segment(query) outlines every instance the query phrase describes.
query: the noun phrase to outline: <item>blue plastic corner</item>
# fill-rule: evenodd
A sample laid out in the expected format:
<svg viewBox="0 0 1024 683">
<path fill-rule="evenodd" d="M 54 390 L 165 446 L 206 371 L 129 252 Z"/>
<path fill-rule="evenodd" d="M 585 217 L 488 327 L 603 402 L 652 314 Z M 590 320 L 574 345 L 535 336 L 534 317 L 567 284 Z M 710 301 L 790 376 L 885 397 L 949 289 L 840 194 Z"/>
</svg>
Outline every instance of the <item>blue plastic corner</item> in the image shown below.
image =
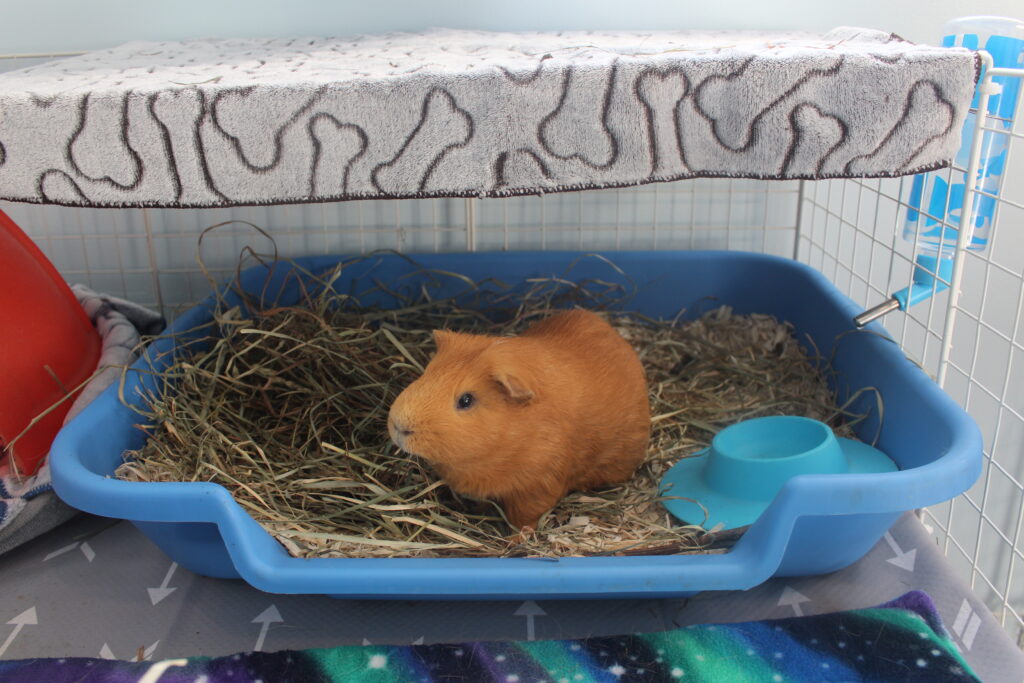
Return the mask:
<svg viewBox="0 0 1024 683">
<path fill-rule="evenodd" d="M 912 285 L 893 293 L 893 297 L 899 302 L 901 310 L 905 310 L 929 298 L 934 294 L 948 289 L 953 273 L 953 257 L 942 257 L 931 254 L 919 254 L 916 259 L 917 264 L 914 269 Z"/>
</svg>

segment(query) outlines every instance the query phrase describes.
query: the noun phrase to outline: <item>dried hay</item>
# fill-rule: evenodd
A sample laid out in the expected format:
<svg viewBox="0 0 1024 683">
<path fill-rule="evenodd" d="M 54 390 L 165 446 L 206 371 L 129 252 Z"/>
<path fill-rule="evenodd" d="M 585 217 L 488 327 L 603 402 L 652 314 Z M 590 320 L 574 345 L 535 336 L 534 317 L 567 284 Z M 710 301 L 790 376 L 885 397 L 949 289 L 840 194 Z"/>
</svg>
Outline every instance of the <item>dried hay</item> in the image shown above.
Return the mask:
<svg viewBox="0 0 1024 683">
<path fill-rule="evenodd" d="M 297 557 L 437 557 L 466 556 L 541 557 L 722 552 L 740 534 L 678 525 L 660 503 L 657 484 L 670 465 L 705 448 L 716 431 L 740 420 L 765 415 L 803 415 L 825 421 L 849 437 L 850 415 L 835 402 L 823 376 L 824 358 L 807 355 L 793 336 L 792 326 L 766 315 L 737 315 L 724 306 L 692 321 L 655 321 L 636 314 L 606 311 L 630 295 L 623 286 L 593 280 L 577 284 L 564 279 L 532 280 L 514 288 L 490 281 L 487 288 L 456 274 L 431 271 L 428 280 L 461 280 L 472 295 L 434 300 L 424 286 L 391 311 L 363 307 L 359 297 L 386 287 L 376 282 L 360 295 L 334 293 L 330 288 L 351 261 L 322 276 L 297 306 L 275 306 L 246 313 L 238 307 L 218 309 L 207 348 L 180 354 L 166 373 L 168 381 L 161 393 L 145 397 L 141 413 L 151 422 L 144 448 L 128 453 L 116 476 L 137 482 L 209 481 L 224 485 L 246 511 Z M 388 439 L 385 422 L 390 403 L 428 362 L 432 352 L 430 331 L 437 328 L 510 335 L 566 304 L 606 310 L 605 315 L 637 349 L 649 376 L 653 431 L 648 458 L 630 482 L 601 491 L 572 493 L 544 518 L 535 533 L 514 536 L 494 503 L 460 498 L 443 485 L 425 462 L 397 451 Z"/>
</svg>

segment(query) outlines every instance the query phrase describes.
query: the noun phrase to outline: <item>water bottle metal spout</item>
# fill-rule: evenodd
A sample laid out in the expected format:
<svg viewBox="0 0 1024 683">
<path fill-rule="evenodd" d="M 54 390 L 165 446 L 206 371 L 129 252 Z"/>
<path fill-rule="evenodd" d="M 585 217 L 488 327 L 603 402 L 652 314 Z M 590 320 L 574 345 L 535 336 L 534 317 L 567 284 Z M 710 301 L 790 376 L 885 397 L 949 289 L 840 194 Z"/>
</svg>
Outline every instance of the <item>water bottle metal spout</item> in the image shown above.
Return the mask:
<svg viewBox="0 0 1024 683">
<path fill-rule="evenodd" d="M 900 302 L 895 296 L 877 305 L 866 310 L 854 318 L 855 325 L 859 328 L 863 327 L 873 321 L 891 312 L 901 308 Z"/>
<path fill-rule="evenodd" d="M 911 285 L 893 293 L 889 299 L 863 312 L 854 318 L 855 325 L 860 328 L 890 312 L 897 310 L 906 310 L 916 304 L 929 298 L 934 294 L 948 289 L 952 277 L 953 265 L 952 258 L 939 256 L 935 254 L 918 254 L 913 274 L 913 281 Z"/>
</svg>

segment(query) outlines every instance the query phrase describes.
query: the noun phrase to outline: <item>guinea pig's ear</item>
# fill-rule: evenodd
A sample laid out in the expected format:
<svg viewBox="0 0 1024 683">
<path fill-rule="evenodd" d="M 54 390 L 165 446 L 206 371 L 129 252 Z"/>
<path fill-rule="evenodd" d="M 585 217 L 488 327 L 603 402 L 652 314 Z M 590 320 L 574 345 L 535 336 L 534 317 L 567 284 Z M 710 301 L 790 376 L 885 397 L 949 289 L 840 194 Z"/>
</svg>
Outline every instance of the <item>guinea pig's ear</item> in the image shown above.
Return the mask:
<svg viewBox="0 0 1024 683">
<path fill-rule="evenodd" d="M 534 393 L 526 384 L 522 379 L 504 370 L 497 370 L 492 373 L 492 377 L 507 400 L 520 404 L 525 404 L 534 398 Z"/>
<path fill-rule="evenodd" d="M 432 335 L 437 352 L 441 352 L 449 344 L 456 333 L 454 333 L 448 330 L 433 330 Z"/>
</svg>

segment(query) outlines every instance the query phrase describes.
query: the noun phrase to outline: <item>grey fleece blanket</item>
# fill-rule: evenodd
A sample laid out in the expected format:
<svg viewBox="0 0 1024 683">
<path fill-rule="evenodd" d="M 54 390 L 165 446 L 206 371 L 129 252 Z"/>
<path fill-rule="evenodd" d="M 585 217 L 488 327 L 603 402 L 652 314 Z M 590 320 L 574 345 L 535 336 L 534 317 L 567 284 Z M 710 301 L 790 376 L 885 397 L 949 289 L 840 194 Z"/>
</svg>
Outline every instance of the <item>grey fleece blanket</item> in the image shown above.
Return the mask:
<svg viewBox="0 0 1024 683">
<path fill-rule="evenodd" d="M 338 39 L 197 40 L 178 43 L 136 43 L 0 75 L 0 198 L 74 205 L 196 207 L 370 198 L 441 196 L 498 196 L 620 186 L 691 177 L 806 178 L 902 175 L 943 166 L 954 156 L 976 78 L 976 55 L 963 49 L 920 46 L 881 31 L 841 28 L 823 35 L 793 34 L 654 32 L 491 33 L 447 30 Z"/>
</svg>

